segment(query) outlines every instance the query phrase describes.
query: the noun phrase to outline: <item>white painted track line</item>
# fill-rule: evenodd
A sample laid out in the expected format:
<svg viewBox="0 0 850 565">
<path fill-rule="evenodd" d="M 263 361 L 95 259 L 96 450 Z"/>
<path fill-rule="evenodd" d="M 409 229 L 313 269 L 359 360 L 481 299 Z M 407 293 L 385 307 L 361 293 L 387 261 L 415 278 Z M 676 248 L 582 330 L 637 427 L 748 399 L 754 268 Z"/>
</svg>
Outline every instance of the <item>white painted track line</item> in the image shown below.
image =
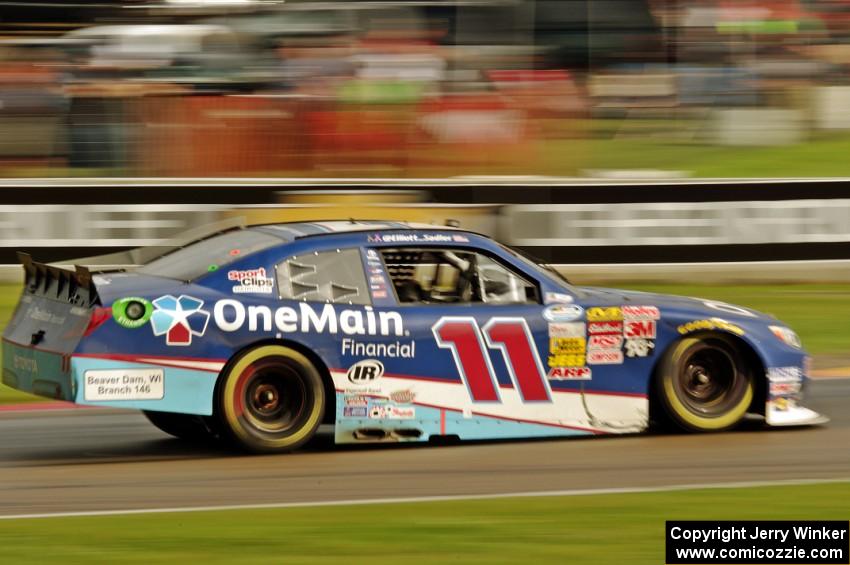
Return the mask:
<svg viewBox="0 0 850 565">
<path fill-rule="evenodd" d="M 473 500 L 491 500 L 511 498 L 565 497 L 576 496 L 630 494 L 675 492 L 693 490 L 714 490 L 725 489 L 832 484 L 850 482 L 850 476 L 841 478 L 739 482 L 679 485 L 651 487 L 633 487 L 602 489 L 562 490 L 550 491 L 483 494 L 363 499 L 328 501 L 208 506 L 157 508 L 143 508 L 89 511 L 0 515 L 0 520 L 109 516 L 168 513 L 207 512 L 233 510 L 251 510 L 347 506 L 357 506 L 391 504 Z"/>
</svg>

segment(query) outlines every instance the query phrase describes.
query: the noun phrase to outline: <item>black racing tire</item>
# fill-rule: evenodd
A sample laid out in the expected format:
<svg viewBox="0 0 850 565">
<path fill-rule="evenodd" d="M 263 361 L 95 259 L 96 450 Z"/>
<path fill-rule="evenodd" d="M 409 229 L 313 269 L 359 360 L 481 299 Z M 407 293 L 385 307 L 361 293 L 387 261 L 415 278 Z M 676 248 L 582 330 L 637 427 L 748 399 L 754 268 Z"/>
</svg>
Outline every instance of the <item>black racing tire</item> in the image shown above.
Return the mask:
<svg viewBox="0 0 850 565">
<path fill-rule="evenodd" d="M 323 418 L 326 402 L 326 391 L 320 372 L 304 354 L 280 345 L 263 345 L 244 352 L 225 368 L 218 388 L 218 415 L 224 431 L 240 448 L 257 453 L 282 453 L 297 449 L 313 437 Z"/>
<path fill-rule="evenodd" d="M 201 416 L 186 414 L 143 410 L 143 413 L 146 417 L 155 427 L 168 434 L 183 440 L 200 442 L 214 439 L 215 435 L 212 431 L 205 418 Z"/>
<path fill-rule="evenodd" d="M 713 432 L 731 429 L 738 425 L 747 413 L 755 394 L 755 380 L 753 368 L 741 351 L 730 339 L 714 334 L 682 338 L 672 346 L 661 361 L 655 380 L 655 393 L 668 419 L 679 428 L 694 432 Z"/>
</svg>

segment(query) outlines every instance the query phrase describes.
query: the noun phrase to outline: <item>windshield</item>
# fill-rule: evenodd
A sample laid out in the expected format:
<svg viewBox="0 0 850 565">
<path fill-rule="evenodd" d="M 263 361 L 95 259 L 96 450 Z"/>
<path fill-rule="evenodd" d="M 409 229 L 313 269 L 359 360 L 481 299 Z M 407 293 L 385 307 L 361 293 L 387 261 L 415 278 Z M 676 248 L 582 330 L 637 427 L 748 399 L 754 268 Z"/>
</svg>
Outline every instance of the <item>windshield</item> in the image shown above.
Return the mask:
<svg viewBox="0 0 850 565">
<path fill-rule="evenodd" d="M 504 249 L 522 262 L 530 267 L 537 272 L 544 275 L 557 280 L 557 282 L 567 285 L 574 290 L 568 279 L 552 267 L 543 263 L 540 259 L 535 257 L 531 254 L 503 244 L 498 244 Z"/>
<path fill-rule="evenodd" d="M 200 240 L 154 259 L 136 271 L 148 275 L 191 281 L 207 273 L 212 272 L 247 255 L 263 250 L 282 243 L 280 238 L 262 232 L 246 229 L 238 229 Z"/>
</svg>

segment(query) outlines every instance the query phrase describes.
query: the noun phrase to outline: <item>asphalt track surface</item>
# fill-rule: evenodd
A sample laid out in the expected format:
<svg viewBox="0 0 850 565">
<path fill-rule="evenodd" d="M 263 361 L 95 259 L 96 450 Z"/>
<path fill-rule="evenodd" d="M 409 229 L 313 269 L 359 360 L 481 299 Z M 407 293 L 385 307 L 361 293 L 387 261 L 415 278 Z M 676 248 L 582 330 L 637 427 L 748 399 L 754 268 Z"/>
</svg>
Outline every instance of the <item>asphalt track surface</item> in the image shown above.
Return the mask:
<svg viewBox="0 0 850 565">
<path fill-rule="evenodd" d="M 0 413 L 0 515 L 254 504 L 317 502 L 344 500 L 490 494 L 563 490 L 630 488 L 754 481 L 850 478 L 850 379 L 823 379 L 813 382 L 806 405 L 832 418 L 826 426 L 790 429 L 765 429 L 759 421 L 746 422 L 738 431 L 711 435 L 659 434 L 581 439 L 467 443 L 448 446 L 398 445 L 334 446 L 328 433 L 320 434 L 306 449 L 291 455 L 245 456 L 208 446 L 195 446 L 173 439 L 151 426 L 140 413 L 95 409 Z"/>
</svg>

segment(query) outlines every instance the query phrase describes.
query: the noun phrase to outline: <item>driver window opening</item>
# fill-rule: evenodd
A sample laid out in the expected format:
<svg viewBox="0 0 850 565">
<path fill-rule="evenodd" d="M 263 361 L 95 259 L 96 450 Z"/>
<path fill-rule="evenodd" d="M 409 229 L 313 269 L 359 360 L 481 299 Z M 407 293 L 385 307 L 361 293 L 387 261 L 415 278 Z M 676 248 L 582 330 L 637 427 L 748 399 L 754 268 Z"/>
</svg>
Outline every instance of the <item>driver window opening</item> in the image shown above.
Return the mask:
<svg viewBox="0 0 850 565">
<path fill-rule="evenodd" d="M 410 304 L 418 303 L 425 304 L 446 303 L 529 304 L 538 303 L 538 294 L 536 286 L 486 255 L 459 249 L 430 249 L 385 249 L 381 251 L 386 268 L 394 286 L 399 302 Z"/>
</svg>

